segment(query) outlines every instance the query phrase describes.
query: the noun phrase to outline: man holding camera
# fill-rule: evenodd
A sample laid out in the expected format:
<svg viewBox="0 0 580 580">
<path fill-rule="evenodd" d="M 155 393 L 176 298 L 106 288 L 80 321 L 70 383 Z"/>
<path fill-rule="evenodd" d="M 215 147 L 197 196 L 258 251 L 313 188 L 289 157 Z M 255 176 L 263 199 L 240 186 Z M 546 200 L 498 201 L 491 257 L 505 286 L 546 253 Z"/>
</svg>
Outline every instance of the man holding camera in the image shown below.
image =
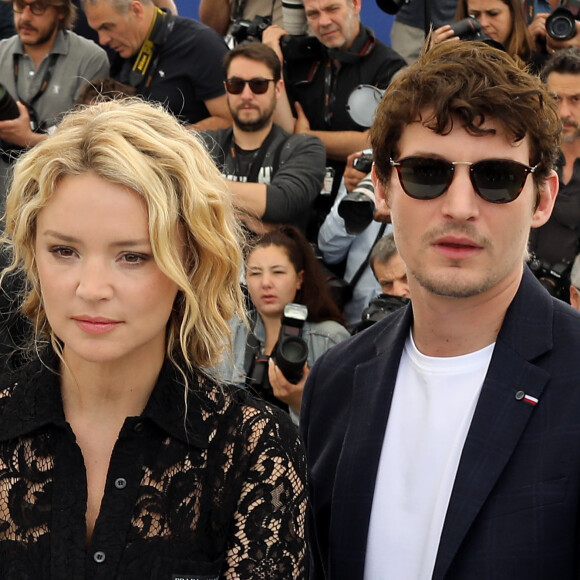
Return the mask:
<svg viewBox="0 0 580 580">
<path fill-rule="evenodd" d="M 324 175 L 325 151 L 320 139 L 309 135 L 292 135 L 273 123 L 273 116 L 283 88 L 280 62 L 272 49 L 261 43 L 253 42 L 239 45 L 226 54 L 224 61 L 228 107 L 233 118 L 233 127 L 216 131 L 206 131 L 202 135 L 217 164 L 226 178 L 241 220 L 251 232 L 261 234 L 274 224 L 292 224 L 304 232 L 312 203 L 321 188 Z"/>
<path fill-rule="evenodd" d="M 314 226 L 316 231 L 330 208 L 338 190 L 348 154 L 368 148 L 368 130 L 351 119 L 347 105 L 350 94 L 359 85 L 372 85 L 384 90 L 396 72 L 407 64 L 394 50 L 377 40 L 371 30 L 360 24 L 361 0 L 303 0 L 308 23 L 317 39 L 294 40 L 298 37 L 285 37 L 286 31 L 278 27 L 270 27 L 264 32 L 263 41 L 274 49 L 284 63 L 285 93 L 278 106 L 275 119 L 288 131 L 314 135 L 320 138 L 325 146 L 327 158 L 327 175 L 324 188 L 316 203 L 320 221 Z"/>
<path fill-rule="evenodd" d="M 173 15 L 157 7 L 152 0 L 84 0 L 83 5 L 89 26 L 98 32 L 100 44 L 109 47 L 118 53 L 112 64 L 111 74 L 117 80 L 136 88 L 138 95 L 149 100 L 161 102 L 176 116 L 199 129 L 213 129 L 229 126 L 231 122 L 224 91 L 221 61 L 228 48 L 215 31 L 194 20 Z"/>
<path fill-rule="evenodd" d="M 580 250 L 580 48 L 573 47 L 557 51 L 546 63 L 541 76 L 555 96 L 563 127 L 559 158 L 556 167 L 560 181 L 560 188 L 551 217 L 545 225 L 532 231 L 530 237 L 530 249 L 536 259 L 530 264 L 541 279 L 547 280 L 546 286 L 550 289 L 550 280 L 554 286 L 550 293 L 568 301 L 569 274 L 572 262 Z"/>
<path fill-rule="evenodd" d="M 272 24 L 283 25 L 282 6 L 282 0 L 200 0 L 199 7 L 199 15 L 200 21 L 212 28 L 222 36 L 229 35 L 233 23 L 241 21 L 252 21 L 256 16 L 269 17 Z"/>
<path fill-rule="evenodd" d="M 406 265 L 412 303 L 323 355 L 311 370 L 302 401 L 301 427 L 310 473 L 311 578 L 339 580 L 474 580 L 577 580 L 580 567 L 578 532 L 580 525 L 580 365 L 580 314 L 547 294 L 525 265 L 529 229 L 540 227 L 549 219 L 557 195 L 558 179 L 553 167 L 558 151 L 561 127 L 557 106 L 545 85 L 505 52 L 478 42 L 443 42 L 425 53 L 394 80 L 381 101 L 371 133 L 375 164 L 373 172 L 378 205 L 389 206 L 398 251 Z"/>
<path fill-rule="evenodd" d="M 97 45 L 71 31 L 77 12 L 71 0 L 37 1 L 13 0 L 12 5 L 17 35 L 0 42 L 0 82 L 6 89 L 0 101 L 0 135 L 2 151 L 9 152 L 33 146 L 45 138 L 56 126 L 63 114 L 71 108 L 80 89 L 88 81 L 109 75 L 109 65 L 106 53 Z M 4 170 L 9 159 L 4 155 Z"/>
</svg>

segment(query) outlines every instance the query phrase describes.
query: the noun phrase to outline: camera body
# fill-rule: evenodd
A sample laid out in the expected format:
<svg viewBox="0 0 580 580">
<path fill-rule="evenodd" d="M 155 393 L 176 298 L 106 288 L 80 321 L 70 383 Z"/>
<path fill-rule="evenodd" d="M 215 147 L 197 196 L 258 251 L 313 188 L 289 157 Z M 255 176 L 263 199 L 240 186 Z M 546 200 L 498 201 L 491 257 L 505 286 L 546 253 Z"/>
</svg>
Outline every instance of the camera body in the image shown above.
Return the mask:
<svg viewBox="0 0 580 580">
<path fill-rule="evenodd" d="M 354 159 L 353 165 L 355 169 L 366 174 L 367 174 L 371 171 L 373 162 L 372 150 L 365 150 L 360 157 Z"/>
<path fill-rule="evenodd" d="M 545 26 L 547 34 L 552 38 L 560 41 L 572 39 L 576 34 L 576 22 L 579 18 L 580 10 L 580 0 L 564 0 L 552 13 L 546 20 Z"/>
<path fill-rule="evenodd" d="M 16 102 L 7 90 L 5 86 L 0 83 L 0 121 L 9 120 L 14 119 L 19 117 L 20 113 Z"/>
<path fill-rule="evenodd" d="M 296 385 L 303 377 L 303 368 L 308 356 L 308 346 L 302 337 L 302 330 L 309 312 L 305 305 L 290 303 L 285 306 L 282 318 L 282 323 L 277 342 L 270 356 L 256 352 L 255 356 L 248 374 L 246 384 L 251 389 L 266 400 L 283 408 L 286 406 L 274 396 L 268 377 L 268 360 L 272 358 L 286 379 Z"/>
<path fill-rule="evenodd" d="M 238 19 L 233 22 L 230 34 L 235 40 L 237 44 L 239 44 L 247 40 L 261 41 L 263 32 L 266 28 L 272 24 L 272 20 L 271 16 L 266 16 L 256 15 L 252 20 L 244 19 Z"/>
<path fill-rule="evenodd" d="M 572 266 L 572 262 L 565 260 L 551 264 L 533 254 L 527 264 L 531 270 L 544 288 L 547 290 L 549 294 L 564 301 L 569 302 L 570 273 Z"/>
<path fill-rule="evenodd" d="M 390 295 L 382 293 L 371 300 L 365 309 L 362 314 L 362 320 L 354 332 L 357 333 L 368 328 L 377 322 L 385 318 L 410 302 L 410 298 Z"/>
<path fill-rule="evenodd" d="M 308 357 L 308 347 L 302 336 L 302 330 L 308 314 L 308 309 L 305 305 L 294 303 L 288 303 L 284 308 L 284 312 L 282 318 L 282 324 L 277 343 L 272 353 L 272 358 L 282 373 L 289 382 L 296 385 L 302 378 L 303 374 L 303 369 Z"/>
</svg>

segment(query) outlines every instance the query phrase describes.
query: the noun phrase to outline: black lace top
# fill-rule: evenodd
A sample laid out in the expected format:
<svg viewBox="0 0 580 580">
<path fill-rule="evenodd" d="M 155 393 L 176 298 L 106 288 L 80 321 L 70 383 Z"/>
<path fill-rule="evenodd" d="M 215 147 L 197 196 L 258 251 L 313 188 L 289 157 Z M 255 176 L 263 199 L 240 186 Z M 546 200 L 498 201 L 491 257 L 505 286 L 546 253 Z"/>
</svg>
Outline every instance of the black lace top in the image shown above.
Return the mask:
<svg viewBox="0 0 580 580">
<path fill-rule="evenodd" d="M 184 389 L 167 362 L 142 416 L 127 418 L 113 450 L 103 499 L 90 544 L 86 546 L 86 513 L 87 489 L 83 457 L 63 413 L 58 376 L 36 362 L 25 367 L 16 375 L 0 378 L 0 579 L 9 580 L 154 579 L 158 580 L 271 579 L 304 578 L 305 465 L 297 433 L 287 417 L 235 387 L 219 387 L 202 375 L 191 377 L 186 429 L 184 425 Z"/>
</svg>

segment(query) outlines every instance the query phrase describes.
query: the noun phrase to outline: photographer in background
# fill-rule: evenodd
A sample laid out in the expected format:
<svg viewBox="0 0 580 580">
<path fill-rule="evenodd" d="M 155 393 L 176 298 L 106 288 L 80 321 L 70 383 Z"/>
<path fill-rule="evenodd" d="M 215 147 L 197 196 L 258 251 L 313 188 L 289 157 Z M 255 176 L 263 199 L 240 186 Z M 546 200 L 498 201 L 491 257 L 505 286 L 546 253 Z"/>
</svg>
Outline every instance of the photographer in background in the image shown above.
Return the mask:
<svg viewBox="0 0 580 580">
<path fill-rule="evenodd" d="M 32 147 L 46 138 L 47 134 L 55 129 L 60 119 L 74 104 L 75 99 L 86 81 L 107 76 L 109 72 L 109 63 L 104 49 L 71 31 L 77 12 L 71 0 L 63 0 L 26 2 L 22 0 L 15 0 L 12 5 L 17 34 L 0 42 L 0 82 L 6 89 L 0 103 L 0 147 L 4 153 L 0 162 L 0 170 L 5 178 L 14 154 L 24 148 Z M 0 190 L 5 191 L 5 183 L 0 183 Z"/>
<path fill-rule="evenodd" d="M 244 21 L 250 22 L 257 16 L 268 17 L 271 23 L 283 26 L 282 0 L 200 0 L 199 5 L 199 18 L 202 23 L 213 28 L 216 32 L 222 36 L 226 36 L 230 34 L 232 26 L 235 22 Z"/>
<path fill-rule="evenodd" d="M 350 295 L 344 296 L 342 306 L 347 327 L 353 330 L 359 325 L 363 311 L 371 299 L 379 293 L 380 288 L 369 264 L 369 259 L 373 245 L 386 233 L 392 230 L 392 225 L 371 219 L 364 228 L 358 219 L 352 224 L 355 205 L 364 206 L 366 192 L 367 200 L 376 212 L 374 201 L 374 187 L 368 174 L 373 161 L 361 150 L 348 157 L 343 181 L 333 205 L 320 228 L 318 236 L 318 247 L 326 264 L 337 273 L 343 265 L 342 277 L 348 285 L 348 291 Z M 350 202 L 348 198 L 359 193 L 359 202 Z M 389 220 L 388 216 L 380 216 L 383 221 Z"/>
<path fill-rule="evenodd" d="M 362 315 L 362 321 L 355 331 L 359 332 L 381 320 L 410 301 L 410 294 L 406 266 L 399 254 L 394 239 L 394 234 L 390 233 L 379 239 L 372 249 L 369 259 L 369 264 L 380 286 L 382 293 L 372 299 Z"/>
<path fill-rule="evenodd" d="M 459 0 L 455 16 L 455 24 L 471 17 L 480 25 L 481 33 L 493 41 L 501 44 L 508 54 L 519 57 L 525 62 L 531 65 L 537 72 L 541 67 L 541 56 L 534 49 L 534 43 L 527 26 L 522 0 Z M 448 24 L 435 30 L 433 36 L 433 43 L 437 44 L 445 40 L 458 39 L 453 30 L 454 26 Z"/>
<path fill-rule="evenodd" d="M 529 24 L 528 28 L 538 50 L 546 56 L 553 53 L 557 50 L 574 46 L 580 47 L 580 23 L 578 19 L 580 12 L 580 0 L 566 0 L 562 3 L 558 0 L 525 0 L 526 13 Z"/>
<path fill-rule="evenodd" d="M 293 135 L 274 124 L 272 118 L 283 88 L 280 62 L 272 49 L 260 42 L 249 42 L 237 46 L 226 54 L 223 62 L 226 79 L 227 103 L 233 119 L 233 127 L 216 131 L 204 131 L 201 135 L 220 170 L 227 180 L 239 217 L 249 231 L 259 234 L 279 223 L 295 225 L 305 231 L 312 203 L 320 190 L 324 176 L 325 149 L 318 138 L 308 135 Z"/>
<path fill-rule="evenodd" d="M 311 134 L 320 138 L 325 146 L 327 158 L 327 175 L 324 188 L 315 203 L 316 212 L 310 224 L 309 239 L 315 240 L 320 225 L 329 211 L 337 194 L 348 155 L 368 147 L 368 128 L 360 125 L 351 118 L 347 107 L 350 93 L 361 84 L 371 85 L 384 90 L 393 77 L 406 63 L 398 53 L 375 38 L 374 32 L 360 23 L 361 0 L 304 0 L 306 18 L 316 39 L 307 39 L 308 46 L 298 43 L 288 44 L 287 31 L 273 25 L 264 31 L 263 42 L 274 48 L 284 65 L 285 92 L 279 103 L 274 120 L 290 132 Z"/>
<path fill-rule="evenodd" d="M 251 385 L 261 395 L 289 411 L 293 419 L 297 422 L 304 384 L 310 368 L 320 356 L 330 348 L 348 337 L 350 333 L 341 325 L 342 317 L 331 297 L 313 250 L 299 230 L 290 226 L 284 226 L 256 240 L 246 260 L 246 281 L 252 308 L 249 313 L 250 330 L 244 320 L 237 318 L 231 321 L 233 348 L 233 360 L 226 358 L 216 370 L 223 380 L 248 387 L 248 377 L 255 376 L 255 363 L 267 360 L 267 373 L 263 373 L 264 385 Z M 303 369 L 303 375 L 296 385 L 289 382 L 269 357 L 275 349 L 279 338 L 285 306 L 290 303 L 298 303 L 307 307 L 309 313 L 300 333 L 308 348 L 307 362 Z"/>
<path fill-rule="evenodd" d="M 569 267 L 580 249 L 580 52 L 580 48 L 573 47 L 557 51 L 547 62 L 542 72 L 542 77 L 556 98 L 563 127 L 560 147 L 561 153 L 556 165 L 560 186 L 551 217 L 545 225 L 532 231 L 530 235 L 530 249 L 535 259 L 529 263 L 536 275 L 553 294 L 564 300 L 568 300 L 568 277 Z"/>
</svg>

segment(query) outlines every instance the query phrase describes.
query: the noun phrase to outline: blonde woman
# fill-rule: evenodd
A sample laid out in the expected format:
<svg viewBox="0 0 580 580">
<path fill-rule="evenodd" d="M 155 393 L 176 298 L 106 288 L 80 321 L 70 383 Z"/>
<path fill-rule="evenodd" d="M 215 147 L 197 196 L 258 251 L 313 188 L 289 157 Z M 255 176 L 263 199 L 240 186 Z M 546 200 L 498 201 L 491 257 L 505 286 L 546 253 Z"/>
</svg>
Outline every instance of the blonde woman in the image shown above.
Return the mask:
<svg viewBox="0 0 580 580">
<path fill-rule="evenodd" d="M 162 109 L 137 101 L 103 103 L 68 115 L 54 136 L 19 160 L 8 199 L 4 241 L 13 258 L 10 270 L 21 271 L 27 280 L 21 308 L 34 324 L 35 357 L 0 384 L 0 577 L 50 578 L 281 578 L 303 578 L 305 490 L 303 458 L 292 425 L 281 414 L 239 389 L 218 384 L 199 370 L 217 361 L 227 337 L 227 320 L 243 308 L 237 277 L 241 264 L 239 234 L 225 184 L 198 140 Z"/>
</svg>

